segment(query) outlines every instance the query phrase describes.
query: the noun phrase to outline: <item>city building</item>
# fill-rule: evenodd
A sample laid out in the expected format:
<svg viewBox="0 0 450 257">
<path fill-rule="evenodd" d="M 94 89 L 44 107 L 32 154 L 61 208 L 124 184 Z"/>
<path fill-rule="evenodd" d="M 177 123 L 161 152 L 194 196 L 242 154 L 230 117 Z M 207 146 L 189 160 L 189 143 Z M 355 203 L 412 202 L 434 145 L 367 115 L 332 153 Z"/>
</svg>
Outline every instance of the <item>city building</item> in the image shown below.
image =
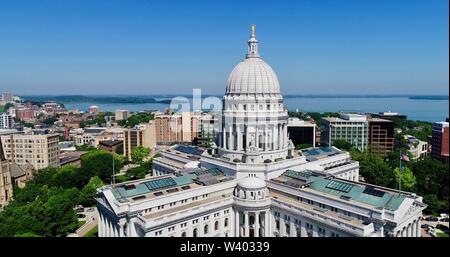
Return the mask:
<svg viewBox="0 0 450 257">
<path fill-rule="evenodd" d="M 308 145 L 311 147 L 315 147 L 316 145 L 316 124 L 312 123 L 308 121 L 301 120 L 298 118 L 289 118 L 287 128 L 288 133 L 290 138 L 295 146 L 302 145 Z"/>
<path fill-rule="evenodd" d="M 115 119 L 116 121 L 127 120 L 130 116 L 130 112 L 127 110 L 116 110 L 115 113 Z"/>
<path fill-rule="evenodd" d="M 411 153 L 412 157 L 412 159 L 416 160 L 425 158 L 429 153 L 429 146 L 427 142 L 418 139 L 413 136 L 409 135 L 405 135 L 404 137 L 407 141 L 407 144 L 409 148 L 409 152 Z"/>
<path fill-rule="evenodd" d="M 15 133 L 7 135 L 1 135 L 0 137 L 3 145 L 2 145 L 4 154 L 7 160 L 17 163 L 18 165 L 22 165 L 28 163 L 32 165 L 35 170 L 36 170 L 48 167 L 60 167 L 60 162 L 59 157 L 60 153 L 58 144 L 59 142 L 59 138 L 58 134 L 45 134 L 41 135 L 20 133 Z"/>
<path fill-rule="evenodd" d="M 13 190 L 13 183 L 11 177 L 11 172 L 9 162 L 6 158 L 6 157 L 3 150 L 1 136 L 0 138 L 0 209 L 7 205 L 11 199 L 12 198 Z"/>
<path fill-rule="evenodd" d="M 14 114 L 15 112 L 15 117 L 20 120 L 29 121 L 34 119 L 35 117 L 36 110 L 26 107 L 22 107 L 20 108 L 9 108 L 11 109 L 15 109 Z"/>
<path fill-rule="evenodd" d="M 90 106 L 88 109 L 88 113 L 93 114 L 98 114 L 99 112 L 99 107 L 94 105 L 95 106 Z"/>
<path fill-rule="evenodd" d="M 123 153 L 125 157 L 129 160 L 131 160 L 131 152 L 134 147 L 141 146 L 146 147 L 152 149 L 156 146 L 156 135 L 155 122 L 151 121 L 145 124 L 140 124 L 133 128 L 129 128 L 124 130 L 123 141 Z"/>
<path fill-rule="evenodd" d="M 394 150 L 394 121 L 377 118 L 369 118 L 369 127 L 368 142 L 369 152 L 377 154 L 384 156 L 388 153 Z"/>
<path fill-rule="evenodd" d="M 13 118 L 11 114 L 5 113 L 1 113 L 0 116 L 0 129 L 9 129 L 13 128 Z"/>
<path fill-rule="evenodd" d="M 2 93 L 1 98 L 2 102 L 8 103 L 9 102 L 14 102 L 14 98 L 13 94 L 9 93 Z"/>
<path fill-rule="evenodd" d="M 123 141 L 121 140 L 103 140 L 105 141 L 100 141 L 98 147 L 100 149 L 108 151 L 112 153 L 118 153 L 118 148 L 120 152 L 123 152 Z"/>
<path fill-rule="evenodd" d="M 373 113 L 371 115 L 372 117 L 377 118 L 389 120 L 394 120 L 398 119 L 401 120 L 405 120 L 407 119 L 407 115 L 403 115 L 396 112 L 395 112 L 387 111 L 389 112 L 385 112 Z"/>
<path fill-rule="evenodd" d="M 60 154 L 60 163 L 61 167 L 63 166 L 70 165 L 80 167 L 81 165 L 81 157 L 87 153 L 87 151 L 72 151 L 70 152 L 64 152 Z"/>
<path fill-rule="evenodd" d="M 432 142 L 431 157 L 434 159 L 447 163 L 449 162 L 449 122 L 447 121 L 445 122 L 437 122 L 433 124 L 432 131 Z"/>
<path fill-rule="evenodd" d="M 10 163 L 11 176 L 11 180 L 13 184 L 19 188 L 23 188 L 29 180 L 31 180 L 34 174 L 35 170 L 32 165 L 28 163 L 20 165 L 16 163 L 12 162 L 13 163 Z"/>
<path fill-rule="evenodd" d="M 252 33 L 248 45 L 248 53 L 245 60 L 236 66 L 230 75 L 224 98 L 218 143 L 204 150 L 197 148 L 173 148 L 163 156 L 166 160 L 173 159 L 175 164 L 151 178 L 104 186 L 98 191 L 96 198 L 99 215 L 99 237 L 200 237 L 205 236 L 222 237 L 420 237 L 422 213 L 426 206 L 418 195 L 358 182 L 358 163 L 351 160 L 349 154 L 334 147 L 309 148 L 303 151 L 295 150 L 287 132 L 288 117 L 275 72 L 259 56 L 257 42 L 252 25 Z M 343 117 L 352 127 L 361 128 L 361 139 L 367 132 L 367 121 L 357 117 Z M 186 167 L 185 164 L 198 160 L 198 167 Z"/>
<path fill-rule="evenodd" d="M 156 133 L 156 140 L 157 144 L 167 144 L 169 145 L 179 143 L 192 143 L 197 137 L 201 115 L 197 113 L 187 112 L 180 112 L 182 113 L 167 114 L 157 113 L 154 118 Z"/>
<path fill-rule="evenodd" d="M 321 137 L 322 143 L 331 146 L 335 140 L 344 140 L 353 145 L 358 149 L 363 152 L 367 150 L 368 144 L 368 121 L 366 115 L 353 114 L 349 114 L 343 113 L 338 117 L 326 117 L 322 119 L 321 132 L 322 132 Z"/>
<path fill-rule="evenodd" d="M 218 113 L 214 113 L 206 112 L 208 113 L 203 113 L 201 114 L 200 123 L 200 128 L 197 134 L 197 144 L 200 146 L 207 147 L 211 145 L 212 145 L 212 143 L 216 141 L 217 134 L 219 130 L 219 123 L 218 118 L 219 114 Z"/>
<path fill-rule="evenodd" d="M 63 152 L 76 151 L 75 141 L 61 141 L 58 143 L 61 154 Z"/>
</svg>

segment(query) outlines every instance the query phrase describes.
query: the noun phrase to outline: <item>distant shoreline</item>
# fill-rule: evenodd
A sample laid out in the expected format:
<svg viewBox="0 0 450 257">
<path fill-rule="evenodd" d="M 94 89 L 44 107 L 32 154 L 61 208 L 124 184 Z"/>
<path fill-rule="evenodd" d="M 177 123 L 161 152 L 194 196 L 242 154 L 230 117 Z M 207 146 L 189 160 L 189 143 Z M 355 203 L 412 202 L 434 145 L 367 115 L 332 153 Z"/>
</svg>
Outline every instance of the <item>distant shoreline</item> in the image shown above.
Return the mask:
<svg viewBox="0 0 450 257">
<path fill-rule="evenodd" d="M 62 103 L 115 103 L 138 104 L 149 103 L 170 104 L 171 98 L 178 96 L 189 98 L 193 95 L 142 95 L 138 96 L 134 95 L 28 95 L 19 96 L 25 100 L 42 102 L 49 101 L 54 101 Z M 356 98 L 407 98 L 413 100 L 449 100 L 449 95 L 284 95 L 284 98 L 321 98 L 325 99 L 336 98 L 345 98 L 349 99 Z M 203 98 L 214 96 L 221 98 L 223 95 L 202 95 Z"/>
</svg>

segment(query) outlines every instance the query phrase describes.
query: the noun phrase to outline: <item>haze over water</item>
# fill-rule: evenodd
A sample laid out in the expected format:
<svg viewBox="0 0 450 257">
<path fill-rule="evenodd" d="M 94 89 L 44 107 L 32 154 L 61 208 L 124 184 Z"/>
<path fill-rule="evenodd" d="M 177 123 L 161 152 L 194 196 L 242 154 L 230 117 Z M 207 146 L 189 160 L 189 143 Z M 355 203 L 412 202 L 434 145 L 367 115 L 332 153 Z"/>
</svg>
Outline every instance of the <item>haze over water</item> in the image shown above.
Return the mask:
<svg viewBox="0 0 450 257">
<path fill-rule="evenodd" d="M 329 98 L 307 97 L 291 97 L 284 97 L 284 105 L 291 111 L 297 110 L 308 112 L 337 112 L 341 111 L 345 112 L 374 113 L 388 111 L 396 112 L 407 115 L 409 119 L 433 122 L 445 120 L 449 115 L 449 100 L 424 100 L 410 99 L 406 97 L 379 97 L 375 98 L 371 97 L 362 97 L 358 98 L 350 97 Z M 121 103 L 93 103 L 89 102 L 75 103 L 67 103 L 61 102 L 69 109 L 78 109 L 82 111 L 86 111 L 90 105 L 95 105 L 99 106 L 101 111 L 114 111 L 118 109 L 124 109 L 135 112 L 146 110 L 158 110 L 162 111 L 170 106 L 168 104 L 154 103 L 137 104 Z"/>
</svg>

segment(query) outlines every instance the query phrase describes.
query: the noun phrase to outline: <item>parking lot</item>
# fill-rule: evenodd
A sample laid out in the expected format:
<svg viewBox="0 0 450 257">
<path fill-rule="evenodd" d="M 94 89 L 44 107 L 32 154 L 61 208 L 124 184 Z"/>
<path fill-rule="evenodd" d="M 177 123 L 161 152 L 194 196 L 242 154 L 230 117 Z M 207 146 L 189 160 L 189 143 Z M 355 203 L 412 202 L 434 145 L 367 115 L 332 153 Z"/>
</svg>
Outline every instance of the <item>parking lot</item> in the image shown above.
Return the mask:
<svg viewBox="0 0 450 257">
<path fill-rule="evenodd" d="M 441 232 L 441 231 L 447 234 L 448 236 L 448 230 L 449 226 L 448 215 L 446 219 L 445 216 L 436 218 L 432 218 L 431 216 L 427 215 L 425 215 L 422 220 L 421 236 L 424 237 L 435 237 L 432 233 L 433 229 L 436 232 Z"/>
</svg>

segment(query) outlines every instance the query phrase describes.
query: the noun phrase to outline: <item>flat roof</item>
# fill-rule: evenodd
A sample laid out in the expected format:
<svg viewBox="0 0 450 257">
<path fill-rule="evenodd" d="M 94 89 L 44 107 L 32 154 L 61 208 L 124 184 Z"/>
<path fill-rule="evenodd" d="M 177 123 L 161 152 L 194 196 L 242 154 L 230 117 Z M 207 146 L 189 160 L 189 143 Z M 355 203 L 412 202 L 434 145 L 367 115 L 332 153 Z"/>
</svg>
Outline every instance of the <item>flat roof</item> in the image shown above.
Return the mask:
<svg viewBox="0 0 450 257">
<path fill-rule="evenodd" d="M 364 184 L 352 181 L 335 178 L 331 176 L 322 176 L 309 171 L 298 171 L 288 170 L 279 177 L 272 180 L 273 182 L 289 186 L 298 188 L 302 190 L 312 190 L 338 197 L 344 200 L 353 201 L 369 205 L 375 208 L 382 208 L 394 211 L 398 209 L 406 197 L 405 196 L 378 186 Z"/>
<path fill-rule="evenodd" d="M 118 184 L 113 188 L 111 190 L 116 199 L 120 201 L 136 201 L 154 198 L 159 196 L 190 189 L 222 182 L 232 179 L 217 169 L 209 169 L 199 168 L 180 176 L 170 175 L 147 179 L 127 182 Z"/>
<path fill-rule="evenodd" d="M 324 146 L 326 147 L 321 147 L 309 148 L 302 150 L 303 155 L 305 156 L 307 161 L 312 161 L 335 155 L 342 153 L 342 151 L 334 147 L 330 146 Z"/>
</svg>

